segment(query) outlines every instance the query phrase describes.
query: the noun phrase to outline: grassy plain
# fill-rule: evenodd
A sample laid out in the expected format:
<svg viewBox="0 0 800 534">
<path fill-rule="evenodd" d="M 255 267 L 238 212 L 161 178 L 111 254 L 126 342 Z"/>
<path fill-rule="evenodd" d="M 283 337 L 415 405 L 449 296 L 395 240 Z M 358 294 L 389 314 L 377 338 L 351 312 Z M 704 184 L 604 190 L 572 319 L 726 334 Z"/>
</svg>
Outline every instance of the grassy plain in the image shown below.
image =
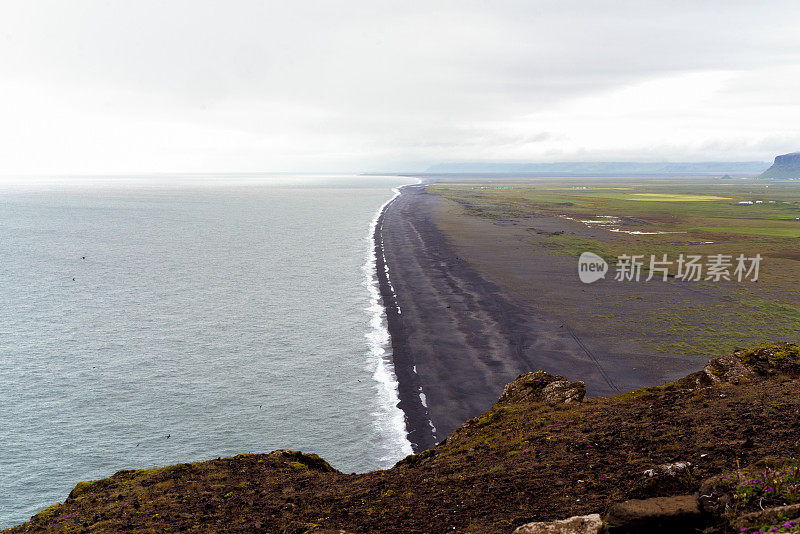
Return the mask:
<svg viewBox="0 0 800 534">
<path fill-rule="evenodd" d="M 632 345 L 648 347 L 664 354 L 703 356 L 766 340 L 800 341 L 800 182 L 750 179 L 721 180 L 714 178 L 573 178 L 511 179 L 493 182 L 443 181 L 427 187 L 427 191 L 453 202 L 440 213 L 441 228 L 471 263 L 541 308 L 562 318 L 587 336 L 608 337 L 611 349 L 629 350 Z M 677 263 L 670 265 L 668 281 L 646 281 L 651 254 L 660 259 L 665 254 L 673 262 L 681 255 L 729 255 L 734 259 L 741 254 L 748 258 L 761 254 L 758 281 L 676 281 Z M 577 256 L 587 250 L 603 256 L 611 267 L 606 280 L 587 286 L 577 283 Z M 643 255 L 645 260 L 641 282 L 614 282 L 614 266 L 621 255 Z M 480 231 L 468 232 L 466 218 L 483 221 L 483 228 L 494 236 L 478 247 Z M 511 255 L 518 258 L 513 271 Z M 526 272 L 525 261 L 533 266 Z M 534 265 L 547 264 L 546 270 Z"/>
</svg>

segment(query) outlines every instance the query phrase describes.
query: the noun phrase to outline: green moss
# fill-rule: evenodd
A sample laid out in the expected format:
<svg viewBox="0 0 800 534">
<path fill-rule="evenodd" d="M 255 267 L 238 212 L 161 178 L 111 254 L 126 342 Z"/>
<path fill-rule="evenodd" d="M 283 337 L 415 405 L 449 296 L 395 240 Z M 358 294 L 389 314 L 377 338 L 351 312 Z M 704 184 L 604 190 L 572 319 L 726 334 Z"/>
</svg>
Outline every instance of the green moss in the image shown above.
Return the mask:
<svg viewBox="0 0 800 534">
<path fill-rule="evenodd" d="M 296 461 L 293 461 L 288 463 L 289 466 L 295 469 L 304 471 L 308 471 L 309 467 L 306 465 L 300 462 Z"/>
<path fill-rule="evenodd" d="M 439 451 L 435 448 L 433 448 L 424 451 L 418 454 L 413 454 L 409 455 L 399 462 L 398 461 L 398 466 L 399 464 L 411 466 L 416 465 L 428 459 L 433 458 L 438 455 Z"/>
<path fill-rule="evenodd" d="M 761 367 L 777 368 L 783 371 L 800 371 L 800 345 L 789 343 L 764 343 L 752 349 L 739 353 L 738 356 L 743 363 L 756 369 L 757 370 Z"/>
<path fill-rule="evenodd" d="M 182 470 L 188 467 L 190 465 L 188 464 L 174 464 L 176 465 L 169 466 L 164 468 L 164 471 L 170 473 L 174 473 Z"/>
<path fill-rule="evenodd" d="M 493 409 L 479 417 L 474 425 L 475 428 L 480 428 L 488 426 L 500 420 L 508 413 L 513 413 L 517 410 L 507 406 Z"/>
<path fill-rule="evenodd" d="M 78 498 L 98 482 L 94 481 L 86 481 L 84 482 L 79 482 L 69 494 L 69 498 L 76 499 Z"/>
<path fill-rule="evenodd" d="M 34 517 L 39 522 L 46 522 L 52 519 L 58 515 L 62 507 L 62 503 L 57 503 L 43 510 Z"/>
<path fill-rule="evenodd" d="M 292 463 L 299 463 L 309 469 L 326 472 L 332 472 L 336 470 L 326 461 L 316 454 L 312 453 L 304 453 L 300 451 L 276 451 L 270 455 L 280 454 L 274 458 L 277 459 L 283 458 L 292 460 Z"/>
</svg>

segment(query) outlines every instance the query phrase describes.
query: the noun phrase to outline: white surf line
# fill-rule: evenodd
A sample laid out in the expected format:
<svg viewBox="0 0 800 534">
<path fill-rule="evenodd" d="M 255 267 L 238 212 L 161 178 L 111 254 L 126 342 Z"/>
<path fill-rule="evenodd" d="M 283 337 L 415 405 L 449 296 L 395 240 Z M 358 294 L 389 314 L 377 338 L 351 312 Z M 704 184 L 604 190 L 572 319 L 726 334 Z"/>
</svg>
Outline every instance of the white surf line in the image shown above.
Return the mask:
<svg viewBox="0 0 800 534">
<path fill-rule="evenodd" d="M 400 195 L 399 188 L 392 188 L 393 196 L 378 209 L 371 222 L 367 238 L 368 246 L 367 259 L 363 267 L 365 281 L 370 297 L 370 304 L 366 311 L 370 314 L 370 330 L 365 336 L 368 342 L 370 358 L 368 365 L 372 371 L 379 402 L 379 411 L 374 414 L 374 420 L 380 435 L 386 437 L 396 451 L 380 459 L 383 467 L 388 467 L 403 457 L 413 453 L 411 443 L 408 438 L 404 412 L 398 407 L 399 399 L 399 386 L 391 356 L 391 340 L 388 328 L 385 309 L 381 298 L 377 271 L 377 254 L 375 244 L 375 232 L 381 216 L 388 205 Z M 385 270 L 389 287 L 396 302 L 396 295 L 389 279 L 388 266 Z M 386 267 L 383 239 L 381 237 L 380 246 L 382 259 Z M 422 183 L 418 178 L 417 183 Z"/>
<path fill-rule="evenodd" d="M 383 237 L 381 233 L 380 247 L 387 283 L 391 291 L 392 295 L 398 315 L 402 315 L 402 311 L 398 302 L 396 293 L 392 284 L 389 272 L 388 262 L 386 261 Z M 422 405 L 425 409 L 426 416 L 430 427 L 432 431 L 432 437 L 436 441 L 436 428 L 428 416 L 428 411 L 427 398 L 422 391 L 422 386 L 418 386 L 419 397 Z M 386 208 L 400 193 L 399 188 L 393 190 L 394 196 L 380 209 L 379 216 Z M 413 228 L 421 245 L 425 244 L 416 228 Z M 414 375 L 418 376 L 416 365 L 412 367 Z M 383 221 L 381 220 L 380 230 L 383 231 Z M 417 184 L 423 183 L 420 179 L 417 179 Z M 405 184 L 408 185 L 416 185 L 414 184 Z"/>
<path fill-rule="evenodd" d="M 391 291 L 395 305 L 398 315 L 402 315 L 402 311 L 397 300 L 397 296 L 390 278 L 388 265 L 386 261 L 384 245 L 383 237 L 381 237 L 380 245 L 382 258 L 384 267 L 384 271 L 389 288 Z M 381 233 L 382 231 L 382 223 L 381 225 Z M 396 198 L 397 194 L 392 199 Z M 394 188 L 393 191 L 397 191 Z"/>
</svg>

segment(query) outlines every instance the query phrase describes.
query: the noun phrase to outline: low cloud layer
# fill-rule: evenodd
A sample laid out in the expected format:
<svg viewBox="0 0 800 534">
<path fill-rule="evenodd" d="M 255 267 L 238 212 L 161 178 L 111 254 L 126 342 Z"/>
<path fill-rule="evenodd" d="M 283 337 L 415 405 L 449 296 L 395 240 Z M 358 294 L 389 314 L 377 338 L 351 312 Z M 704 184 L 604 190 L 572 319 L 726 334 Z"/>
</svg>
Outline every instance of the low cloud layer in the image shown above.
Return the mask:
<svg viewBox="0 0 800 534">
<path fill-rule="evenodd" d="M 0 4 L 0 173 L 39 173 L 416 170 L 443 161 L 666 160 L 770 160 L 775 153 L 800 149 L 800 38 L 794 2 L 625 2 L 359 2 L 171 1 L 9 0 Z"/>
</svg>

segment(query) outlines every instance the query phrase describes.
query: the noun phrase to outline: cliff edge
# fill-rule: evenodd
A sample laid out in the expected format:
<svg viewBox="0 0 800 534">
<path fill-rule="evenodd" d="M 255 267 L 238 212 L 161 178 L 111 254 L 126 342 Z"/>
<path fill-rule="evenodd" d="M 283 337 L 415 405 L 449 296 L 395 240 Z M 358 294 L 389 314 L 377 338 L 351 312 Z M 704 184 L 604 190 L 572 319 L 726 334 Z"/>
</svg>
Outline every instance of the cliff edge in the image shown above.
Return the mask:
<svg viewBox="0 0 800 534">
<path fill-rule="evenodd" d="M 773 165 L 759 176 L 761 178 L 794 179 L 800 179 L 800 151 L 792 153 L 776 156 Z"/>
<path fill-rule="evenodd" d="M 64 500 L 6 532 L 263 532 L 288 534 L 335 532 L 426 533 L 453 532 L 476 533 L 557 532 L 530 522 L 569 519 L 576 528 L 611 528 L 615 532 L 661 532 L 651 519 L 693 521 L 710 532 L 739 532 L 793 513 L 791 506 L 800 500 L 800 476 L 795 458 L 800 452 L 800 345 L 772 344 L 729 354 L 711 361 L 703 370 L 672 383 L 605 398 L 584 398 L 584 384 L 543 372 L 525 373 L 506 387 L 495 407 L 461 426 L 436 447 L 406 458 L 389 470 L 350 475 L 338 471 L 316 455 L 284 450 L 146 470 L 121 471 L 106 479 L 79 483 Z M 780 486 L 768 479 L 767 473 L 780 473 Z M 773 516 L 763 516 L 762 508 L 773 511 Z M 769 508 L 787 504 L 789 511 Z"/>
</svg>

